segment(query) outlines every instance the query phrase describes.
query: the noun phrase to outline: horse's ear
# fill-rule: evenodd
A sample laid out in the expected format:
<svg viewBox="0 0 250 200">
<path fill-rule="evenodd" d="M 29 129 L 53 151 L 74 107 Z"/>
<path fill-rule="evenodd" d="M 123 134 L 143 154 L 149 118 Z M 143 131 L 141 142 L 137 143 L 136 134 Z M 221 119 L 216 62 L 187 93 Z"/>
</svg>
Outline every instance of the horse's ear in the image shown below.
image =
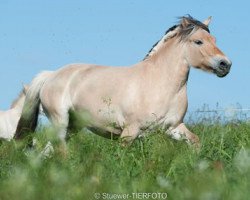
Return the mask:
<svg viewBox="0 0 250 200">
<path fill-rule="evenodd" d="M 209 26 L 210 23 L 212 19 L 212 16 L 208 17 L 203 23 L 204 24 L 207 26 Z"/>
<path fill-rule="evenodd" d="M 190 24 L 187 18 L 183 17 L 181 20 L 181 26 L 184 28 L 188 26 Z"/>
</svg>

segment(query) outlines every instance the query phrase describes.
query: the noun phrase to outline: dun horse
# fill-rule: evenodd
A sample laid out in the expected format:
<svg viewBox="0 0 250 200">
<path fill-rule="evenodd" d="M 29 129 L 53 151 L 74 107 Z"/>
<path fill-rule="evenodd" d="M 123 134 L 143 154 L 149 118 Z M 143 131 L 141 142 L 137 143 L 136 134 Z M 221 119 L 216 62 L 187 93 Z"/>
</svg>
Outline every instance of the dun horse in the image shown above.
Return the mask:
<svg viewBox="0 0 250 200">
<path fill-rule="evenodd" d="M 67 134 L 76 124 L 71 116 L 76 115 L 85 119 L 83 126 L 107 136 L 111 134 L 119 136 L 127 142 L 133 141 L 139 135 L 141 131 L 149 127 L 152 122 L 160 124 L 166 127 L 166 132 L 176 139 L 184 138 L 191 143 L 199 144 L 199 140 L 197 136 L 188 130 L 183 123 L 183 119 L 187 110 L 187 82 L 190 69 L 191 66 L 215 74 L 219 77 L 224 77 L 229 73 L 231 65 L 231 61 L 218 49 L 215 43 L 215 39 L 210 33 L 208 26 L 210 18 L 203 22 L 198 21 L 191 17 L 181 17 L 180 23 L 170 28 L 159 42 L 153 47 L 144 60 L 130 67 L 114 67 L 85 64 L 72 64 L 58 70 L 46 79 L 35 78 L 32 83 L 27 95 L 23 111 L 17 129 L 16 138 L 22 137 L 27 129 L 34 131 L 37 124 L 37 117 L 40 103 L 48 117 L 56 128 L 60 139 L 64 141 Z"/>
</svg>

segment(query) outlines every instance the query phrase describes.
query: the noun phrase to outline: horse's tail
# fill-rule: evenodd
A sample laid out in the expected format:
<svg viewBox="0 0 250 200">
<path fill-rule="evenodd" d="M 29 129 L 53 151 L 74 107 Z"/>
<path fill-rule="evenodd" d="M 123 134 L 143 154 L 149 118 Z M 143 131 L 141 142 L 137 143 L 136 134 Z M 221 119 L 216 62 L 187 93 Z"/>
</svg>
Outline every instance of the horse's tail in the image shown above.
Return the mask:
<svg viewBox="0 0 250 200">
<path fill-rule="evenodd" d="M 40 91 L 46 81 L 51 75 L 54 72 L 50 71 L 44 71 L 37 75 L 32 81 L 26 94 L 26 96 L 21 115 L 17 126 L 15 135 L 15 139 L 21 139 L 25 133 L 30 132 L 34 132 L 36 128 L 38 120 L 39 111 L 40 103 Z"/>
</svg>

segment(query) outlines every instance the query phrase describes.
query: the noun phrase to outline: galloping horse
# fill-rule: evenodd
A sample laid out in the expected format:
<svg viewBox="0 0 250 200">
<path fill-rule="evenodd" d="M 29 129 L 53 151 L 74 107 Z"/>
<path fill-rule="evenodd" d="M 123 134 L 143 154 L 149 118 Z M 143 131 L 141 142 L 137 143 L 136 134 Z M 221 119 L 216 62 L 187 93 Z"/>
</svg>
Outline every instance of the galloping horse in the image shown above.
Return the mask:
<svg viewBox="0 0 250 200">
<path fill-rule="evenodd" d="M 92 130 L 99 130 L 96 132 L 107 136 L 114 135 L 120 136 L 127 142 L 133 141 L 139 135 L 141 131 L 146 129 L 154 122 L 161 124 L 167 129 L 167 133 L 176 139 L 184 138 L 191 143 L 199 144 L 199 140 L 197 136 L 188 130 L 184 124 L 183 119 L 187 110 L 187 82 L 190 69 L 191 66 L 215 74 L 219 77 L 224 77 L 229 73 L 231 65 L 231 61 L 218 49 L 215 43 L 215 39 L 210 33 L 208 26 L 210 18 L 202 22 L 198 21 L 190 16 L 186 16 L 181 18 L 179 23 L 168 30 L 161 40 L 153 47 L 144 60 L 130 67 L 116 67 L 102 66 L 90 64 L 72 64 L 58 70 L 46 79 L 35 78 L 32 83 L 27 95 L 21 117 L 16 132 L 16 138 L 20 138 L 28 127 L 32 132 L 36 129 L 39 104 L 41 104 L 46 114 L 56 128 L 60 139 L 64 141 L 67 134 L 75 124 L 72 115 L 73 114 L 85 120 L 84 126 Z"/>
</svg>

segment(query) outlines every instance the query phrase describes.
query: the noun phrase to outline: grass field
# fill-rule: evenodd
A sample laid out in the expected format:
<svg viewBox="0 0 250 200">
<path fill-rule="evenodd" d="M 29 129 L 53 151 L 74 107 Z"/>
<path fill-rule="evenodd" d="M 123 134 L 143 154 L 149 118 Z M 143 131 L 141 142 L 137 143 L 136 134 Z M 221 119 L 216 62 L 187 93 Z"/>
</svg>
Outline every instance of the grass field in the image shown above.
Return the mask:
<svg viewBox="0 0 250 200">
<path fill-rule="evenodd" d="M 159 129 L 155 129 L 148 137 L 137 139 L 130 147 L 122 147 L 119 141 L 113 141 L 88 133 L 80 133 L 71 137 L 68 143 L 68 154 L 65 158 L 56 147 L 53 155 L 49 158 L 43 159 L 39 157 L 39 153 L 48 141 L 53 139 L 49 130 L 42 127 L 36 135 L 38 141 L 36 149 L 30 150 L 22 148 L 26 142 L 1 142 L 0 147 L 0 199 L 20 200 L 25 199 L 61 199 L 79 199 L 83 200 L 92 199 L 164 199 L 217 200 L 221 199 L 230 200 L 238 200 L 249 199 L 250 193 L 250 124 L 245 122 L 236 122 L 238 123 L 218 124 L 211 125 L 199 124 L 188 126 L 192 131 L 198 134 L 201 140 L 202 146 L 199 153 L 184 142 L 178 142 L 169 138 Z M 151 193 L 167 193 L 168 197 L 164 196 L 156 197 Z M 144 196 L 150 192 L 151 196 Z M 117 196 L 121 193 L 125 196 Z"/>
</svg>

